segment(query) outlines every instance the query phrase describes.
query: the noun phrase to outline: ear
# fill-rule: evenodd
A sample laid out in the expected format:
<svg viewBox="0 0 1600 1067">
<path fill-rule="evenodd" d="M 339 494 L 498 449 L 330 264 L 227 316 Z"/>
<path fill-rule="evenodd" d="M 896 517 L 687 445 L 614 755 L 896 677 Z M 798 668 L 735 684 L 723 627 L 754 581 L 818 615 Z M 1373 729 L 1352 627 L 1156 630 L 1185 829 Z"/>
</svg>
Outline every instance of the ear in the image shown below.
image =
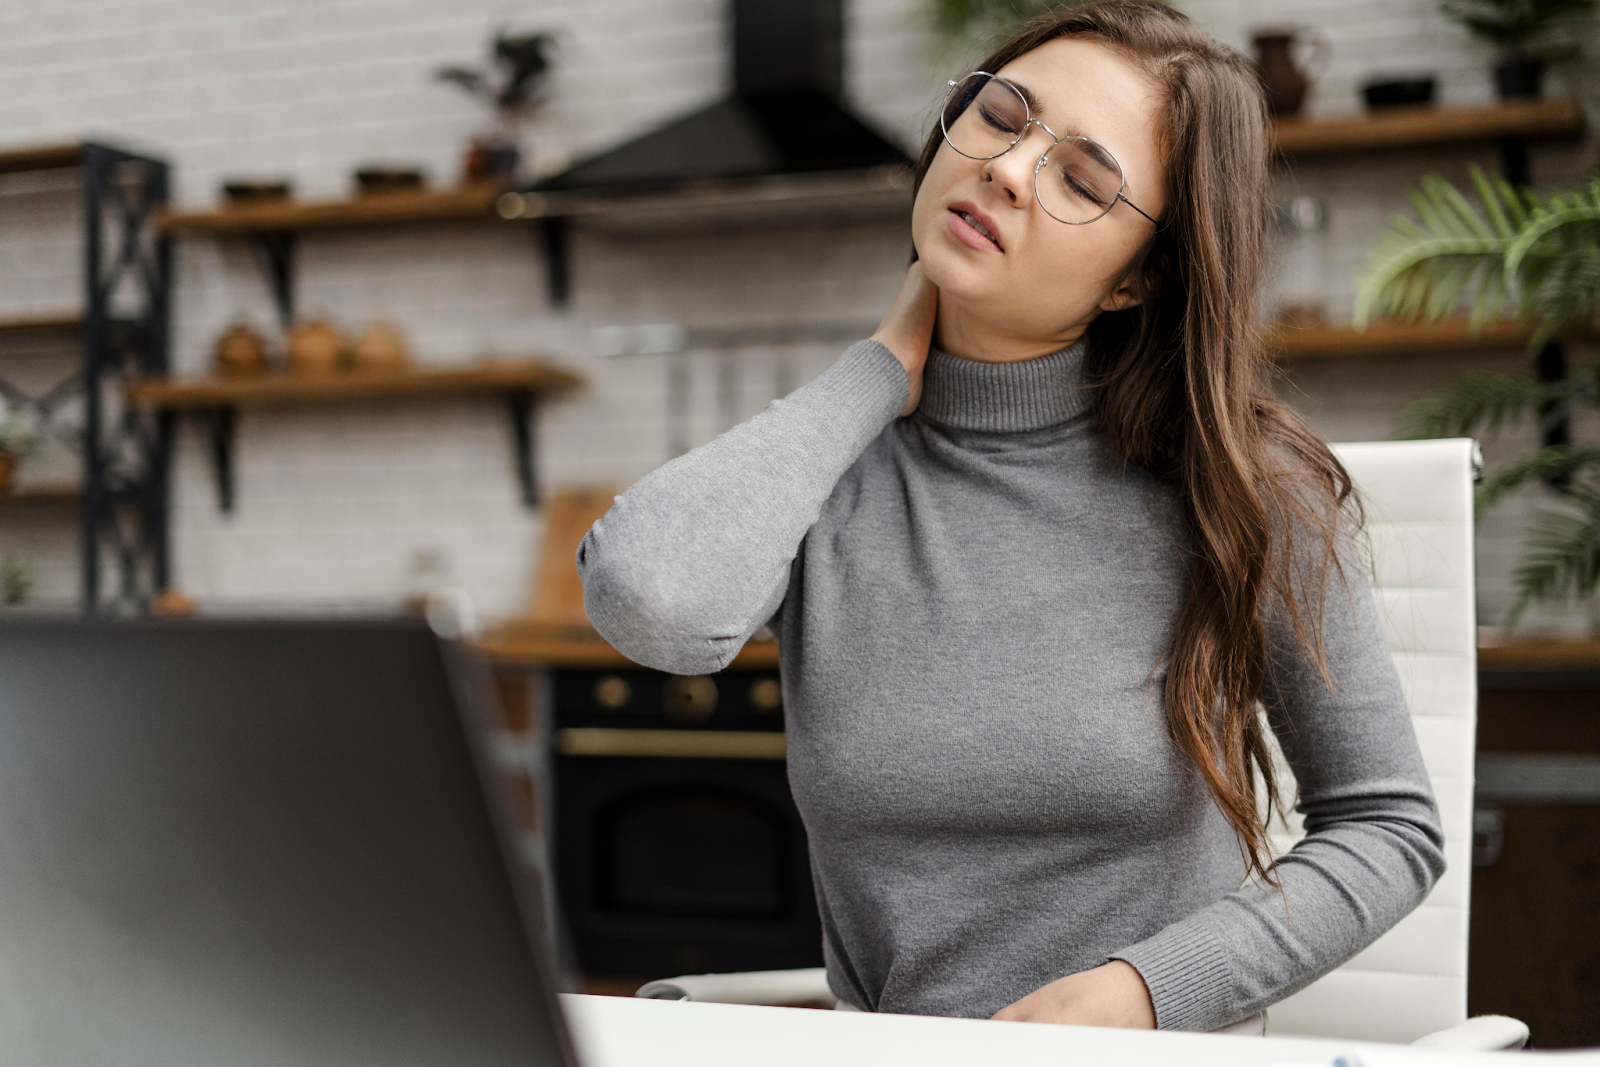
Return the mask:
<svg viewBox="0 0 1600 1067">
<path fill-rule="evenodd" d="M 1104 297 L 1098 306 L 1100 310 L 1105 312 L 1122 311 L 1137 306 L 1141 303 L 1132 281 L 1132 271 L 1128 277 L 1121 282 Z"/>
</svg>

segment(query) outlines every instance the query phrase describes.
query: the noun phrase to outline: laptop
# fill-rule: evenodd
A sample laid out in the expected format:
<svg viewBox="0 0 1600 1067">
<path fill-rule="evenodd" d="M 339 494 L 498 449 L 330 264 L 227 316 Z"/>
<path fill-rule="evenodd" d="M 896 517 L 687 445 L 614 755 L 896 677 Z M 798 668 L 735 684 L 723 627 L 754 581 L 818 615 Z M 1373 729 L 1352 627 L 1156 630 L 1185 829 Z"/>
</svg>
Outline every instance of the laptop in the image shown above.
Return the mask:
<svg viewBox="0 0 1600 1067">
<path fill-rule="evenodd" d="M 0 625 L 0 1061 L 18 1067 L 377 1065 L 571 1066 L 575 1061 L 553 989 L 539 906 L 521 879 L 498 789 L 487 789 L 475 716 L 483 714 L 483 670 L 420 623 L 393 621 L 11 621 Z"/>
</svg>

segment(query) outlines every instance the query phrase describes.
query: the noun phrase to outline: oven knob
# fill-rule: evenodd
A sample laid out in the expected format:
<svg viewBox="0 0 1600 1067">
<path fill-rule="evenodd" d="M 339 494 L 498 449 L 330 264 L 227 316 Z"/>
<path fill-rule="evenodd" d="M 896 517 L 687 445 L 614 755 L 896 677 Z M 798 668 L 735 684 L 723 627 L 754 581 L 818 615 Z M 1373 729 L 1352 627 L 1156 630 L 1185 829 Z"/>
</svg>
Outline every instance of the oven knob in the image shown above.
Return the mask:
<svg viewBox="0 0 1600 1067">
<path fill-rule="evenodd" d="M 763 677 L 752 682 L 748 694 L 749 704 L 759 712 L 770 713 L 780 711 L 782 704 L 782 695 L 781 684 L 777 678 Z"/>
<path fill-rule="evenodd" d="M 627 681 L 617 675 L 608 675 L 601 678 L 595 685 L 593 693 L 594 702 L 600 707 L 610 710 L 618 710 L 626 706 L 630 701 L 632 696 L 631 687 Z"/>
<path fill-rule="evenodd" d="M 664 688 L 664 711 L 668 719 L 678 724 L 691 725 L 706 722 L 714 713 L 717 701 L 716 683 L 709 676 L 674 676 L 668 680 Z"/>
</svg>

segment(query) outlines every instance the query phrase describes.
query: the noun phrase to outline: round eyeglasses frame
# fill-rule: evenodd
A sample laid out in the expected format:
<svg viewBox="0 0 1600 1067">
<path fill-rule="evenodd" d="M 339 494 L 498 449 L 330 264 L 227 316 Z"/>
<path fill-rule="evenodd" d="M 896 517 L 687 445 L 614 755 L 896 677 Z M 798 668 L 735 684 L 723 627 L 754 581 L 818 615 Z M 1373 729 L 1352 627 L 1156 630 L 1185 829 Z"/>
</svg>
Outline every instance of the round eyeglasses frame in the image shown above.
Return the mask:
<svg viewBox="0 0 1600 1067">
<path fill-rule="evenodd" d="M 1066 225 L 1086 225 L 1104 217 L 1119 199 L 1159 228 L 1161 224 L 1129 200 L 1121 191 L 1125 186 L 1125 175 L 1117 158 L 1092 139 L 1075 135 L 1064 137 L 1058 136 L 1046 124 L 1032 116 L 1027 99 L 1014 85 L 1005 79 L 985 71 L 972 71 L 961 79 L 948 81 L 949 88 L 940 113 L 941 132 L 947 145 L 963 157 L 978 160 L 992 160 L 1006 154 L 1026 137 L 1029 127 L 1036 125 L 1052 138 L 1052 142 L 1039 157 L 1034 170 L 1034 184 L 1035 202 L 1053 219 Z M 1079 222 L 1072 222 L 1062 219 L 1050 212 L 1039 198 L 1038 176 L 1048 162 L 1050 152 L 1057 146 L 1067 141 L 1076 141 L 1094 145 L 1107 158 L 1116 163 L 1120 188 L 1110 203 L 1096 217 Z M 989 156 L 974 156 L 960 150 L 951 139 L 946 120 L 951 100 L 957 88 L 975 76 L 983 76 L 1006 87 L 1017 97 L 1023 108 L 1026 119 L 1017 135 L 1003 151 Z"/>
</svg>

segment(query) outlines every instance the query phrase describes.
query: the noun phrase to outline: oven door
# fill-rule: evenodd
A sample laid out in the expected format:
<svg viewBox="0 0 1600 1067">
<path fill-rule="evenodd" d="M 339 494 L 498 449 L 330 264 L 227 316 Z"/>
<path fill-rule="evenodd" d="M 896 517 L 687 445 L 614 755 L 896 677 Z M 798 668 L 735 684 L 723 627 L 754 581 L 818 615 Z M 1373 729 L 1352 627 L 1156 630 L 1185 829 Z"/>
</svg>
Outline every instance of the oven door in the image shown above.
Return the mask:
<svg viewBox="0 0 1600 1067">
<path fill-rule="evenodd" d="M 789 790 L 784 760 L 777 758 L 696 758 L 689 756 L 556 755 L 554 763 L 556 796 L 556 873 L 567 924 L 580 965 L 586 973 L 654 977 L 685 973 L 821 966 L 821 939 L 804 831 Z"/>
</svg>

